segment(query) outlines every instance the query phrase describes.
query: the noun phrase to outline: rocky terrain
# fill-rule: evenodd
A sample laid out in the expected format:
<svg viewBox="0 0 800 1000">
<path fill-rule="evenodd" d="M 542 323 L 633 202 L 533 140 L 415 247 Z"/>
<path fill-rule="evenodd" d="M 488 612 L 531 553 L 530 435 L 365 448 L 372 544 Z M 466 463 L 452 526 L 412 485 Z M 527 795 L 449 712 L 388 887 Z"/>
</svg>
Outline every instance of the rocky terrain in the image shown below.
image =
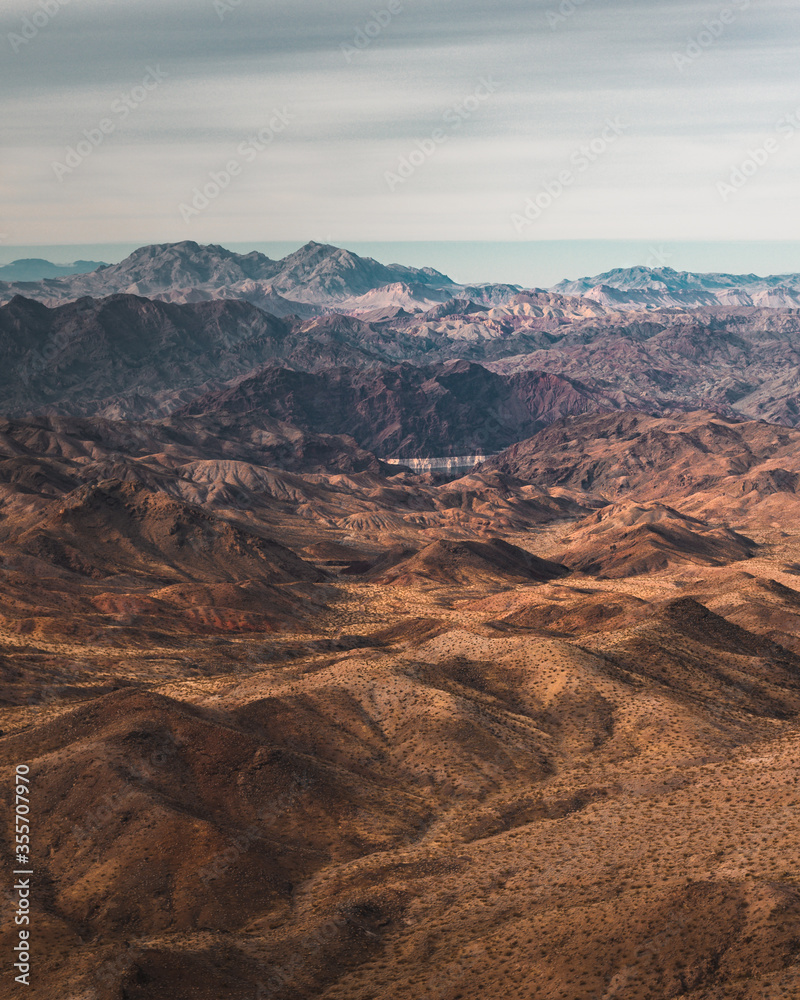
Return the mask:
<svg viewBox="0 0 800 1000">
<path fill-rule="evenodd" d="M 800 360 L 798 304 L 759 297 L 716 299 L 708 289 L 738 287 L 735 276 L 693 275 L 643 269 L 614 273 L 622 297 L 646 287 L 653 300 L 600 301 L 580 282 L 557 286 L 570 294 L 500 285 L 461 286 L 429 268 L 388 267 L 332 247 L 312 244 L 277 262 L 257 254 L 237 255 L 218 247 L 177 244 L 143 248 L 121 263 L 78 276 L 0 286 L 0 411 L 15 417 L 46 412 L 137 419 L 207 406 L 244 412 L 256 398 L 275 415 L 292 412 L 304 426 L 328 433 L 354 433 L 362 448 L 382 448 L 376 427 L 400 422 L 383 454 L 416 457 L 473 453 L 475 439 L 483 436 L 482 448 L 501 449 L 561 416 L 618 409 L 662 414 L 697 409 L 794 426 L 800 422 L 796 373 Z M 442 442 L 442 423 L 463 404 L 446 392 L 447 402 L 420 398 L 419 386 L 430 382 L 431 365 L 471 361 L 506 381 L 483 375 L 478 395 L 491 393 L 485 432 L 468 413 L 458 418 L 463 432 Z M 338 414 L 334 398 L 346 382 L 385 381 L 385 370 L 407 365 L 389 400 L 359 401 L 362 422 Z M 313 373 L 316 392 L 332 401 L 330 422 L 309 421 L 302 399 L 286 397 L 286 386 L 302 376 L 294 373 Z M 672 301 L 672 287 L 703 289 L 704 300 Z M 394 286 L 422 288 L 421 298 L 397 303 Z M 269 295 L 244 293 L 248 278 L 271 282 Z M 421 412 L 440 406 L 444 413 L 431 421 L 429 435 Z M 792 282 L 746 276 L 749 283 Z M 331 374 L 337 368 L 353 369 L 349 374 Z"/>
<path fill-rule="evenodd" d="M 9 299 L 18 293 L 52 305 L 86 296 L 103 297 L 115 294 L 130 294 L 174 302 L 185 302 L 232 298 L 251 302 L 279 315 L 289 312 L 317 314 L 330 306 L 371 307 L 370 293 L 383 288 L 391 301 L 436 302 L 448 299 L 447 290 L 458 288 L 451 279 L 429 267 L 420 269 L 399 265 L 387 266 L 336 247 L 312 242 L 277 262 L 256 251 L 242 255 L 218 246 L 201 246 L 191 240 L 180 243 L 142 247 L 118 264 L 100 266 L 90 273 L 50 278 L 38 283 L 15 280 L 0 282 L 0 297 Z"/>
<path fill-rule="evenodd" d="M 800 992 L 798 750 L 800 722 L 800 438 L 789 403 L 797 319 L 792 309 L 743 306 L 614 311 L 591 299 L 512 289 L 504 305 L 467 297 L 369 318 L 343 313 L 277 317 L 244 300 L 168 301 L 149 288 L 49 305 L 17 296 L 0 310 L 3 410 L 0 435 L 0 764 L 4 802 L 11 815 L 14 767 L 30 767 L 33 1000 L 338 1000 L 500 998 L 555 1000 L 787 1000 Z M 415 473 L 396 458 L 479 454 L 498 452 L 470 470 Z M 782 419 L 743 419 L 734 379 L 753 385 L 746 406 L 781 409 Z M 230 256 L 230 281 L 244 268 L 267 281 L 259 255 Z M 185 276 L 171 256 L 159 281 L 177 289 Z M 0 945 L 10 956 L 18 928 L 5 920 Z M 13 827 L 0 828 L 4 856 L 13 857 Z M 198 247 L 195 265 L 225 255 Z"/>
<path fill-rule="evenodd" d="M 265 413 L 309 431 L 350 435 L 364 447 L 384 457 L 446 456 L 480 452 L 495 452 L 563 416 L 599 409 L 602 395 L 590 392 L 578 382 L 537 371 L 523 371 L 509 376 L 498 375 L 477 364 L 465 360 L 421 367 L 406 364 L 376 368 L 330 368 L 318 373 L 304 373 L 272 365 L 222 391 L 204 394 L 180 411 L 192 414 L 236 414 Z"/>
<path fill-rule="evenodd" d="M 306 310 L 314 313 L 331 308 L 349 312 L 422 310 L 454 298 L 491 305 L 502 304 L 521 290 L 519 286 L 493 283 L 460 284 L 433 268 L 381 263 L 341 248 L 312 241 L 278 261 L 255 251 L 241 255 L 218 245 L 202 246 L 193 241 L 141 247 L 117 265 L 80 260 L 71 265 L 56 265 L 44 260 L 19 260 L 0 268 L 0 303 L 20 294 L 51 305 L 85 296 L 100 297 L 123 293 L 176 302 L 236 298 L 251 302 L 278 315 Z M 685 272 L 665 266 L 653 268 L 639 266 L 612 270 L 590 277 L 560 281 L 550 291 L 560 297 L 581 298 L 602 308 L 633 310 L 670 308 L 737 307 L 797 308 L 800 304 L 800 274 L 766 275 Z"/>
<path fill-rule="evenodd" d="M 719 305 L 782 308 L 797 308 L 800 304 L 800 274 L 789 274 L 764 277 L 753 274 L 735 275 L 718 273 L 704 274 L 677 271 L 669 267 L 634 267 L 616 269 L 602 274 L 573 281 L 565 280 L 554 286 L 553 290 L 566 295 L 585 296 L 605 305 L 630 309 L 675 307 L 692 309 Z"/>
</svg>

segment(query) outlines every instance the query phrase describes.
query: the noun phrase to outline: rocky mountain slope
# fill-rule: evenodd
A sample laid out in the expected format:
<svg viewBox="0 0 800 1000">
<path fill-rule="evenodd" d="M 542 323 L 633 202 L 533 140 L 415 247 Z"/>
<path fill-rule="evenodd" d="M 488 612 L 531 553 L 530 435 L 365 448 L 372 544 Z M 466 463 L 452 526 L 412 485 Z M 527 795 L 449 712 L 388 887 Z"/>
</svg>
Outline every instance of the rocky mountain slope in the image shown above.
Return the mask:
<svg viewBox="0 0 800 1000">
<path fill-rule="evenodd" d="M 224 413 L 230 415 L 267 414 L 308 431 L 349 435 L 382 458 L 427 455 L 445 456 L 496 452 L 560 417 L 602 408 L 601 394 L 592 394 L 578 383 L 542 372 L 527 371 L 511 376 L 499 376 L 476 364 L 459 361 L 421 368 L 406 364 L 378 369 L 333 368 L 313 374 L 273 366 L 238 382 L 229 389 L 203 395 L 184 407 L 184 414 Z"/>
<path fill-rule="evenodd" d="M 712 408 L 723 414 L 762 419 L 795 427 L 800 407 L 794 374 L 800 361 L 800 314 L 795 310 L 704 309 L 691 312 L 627 313 L 627 318 L 565 327 L 558 339 L 533 351 L 486 363 L 494 370 L 507 373 L 534 367 L 576 379 L 591 388 L 616 397 L 624 407 L 662 412 L 678 409 Z"/>
<path fill-rule="evenodd" d="M 463 360 L 485 365 L 504 376 L 531 370 L 579 384 L 596 409 L 617 408 L 664 412 L 697 408 L 794 425 L 800 420 L 800 404 L 793 374 L 800 361 L 800 312 L 791 303 L 758 297 L 755 286 L 790 287 L 792 275 L 767 279 L 634 268 L 604 274 L 617 298 L 593 295 L 591 280 L 557 286 L 560 291 L 520 290 L 512 286 L 460 286 L 432 269 L 379 264 L 333 247 L 311 244 L 277 262 L 257 253 L 243 254 L 186 243 L 141 248 L 121 263 L 87 274 L 23 285 L 28 298 L 14 297 L 0 311 L 0 408 L 10 414 L 52 411 L 125 417 L 171 412 L 210 390 L 227 392 L 228 384 L 275 360 L 296 371 L 322 373 L 327 367 L 375 367 Z M 56 301 L 83 298 L 49 309 L 31 299 Z M 422 447 L 431 455 L 438 447 L 433 440 Z M 750 288 L 752 296 L 737 296 L 739 288 Z M 518 438 L 530 430 L 519 426 Z"/>
<path fill-rule="evenodd" d="M 87 296 L 102 297 L 117 294 L 129 294 L 180 303 L 225 298 L 241 299 L 267 309 L 277 315 L 320 313 L 332 307 L 356 310 L 399 304 L 422 306 L 446 300 L 460 287 L 445 275 L 429 267 L 417 268 L 395 264 L 387 266 L 337 247 L 311 242 L 281 260 L 273 260 L 257 252 L 238 254 L 216 245 L 202 246 L 190 240 L 179 243 L 141 247 L 119 264 L 101 266 L 91 273 L 30 282 L 17 278 L 0 282 L 0 301 L 9 301 L 16 293 L 52 305 Z M 508 294 L 501 285 L 498 295 Z"/>
<path fill-rule="evenodd" d="M 760 422 L 737 422 L 701 411 L 665 418 L 633 413 L 583 416 L 560 421 L 484 463 L 479 469 L 510 476 L 546 489 L 554 487 L 573 489 L 613 502 L 634 495 L 638 501 L 664 500 L 683 511 L 739 523 L 757 508 L 760 516 L 776 523 L 795 509 L 800 481 L 800 439 L 796 430 Z"/>
<path fill-rule="evenodd" d="M 612 308 L 639 309 L 678 307 L 682 309 L 721 306 L 784 308 L 797 308 L 800 304 L 800 274 L 788 274 L 763 277 L 753 274 L 741 275 L 681 272 L 669 267 L 633 267 L 615 269 L 601 274 L 572 281 L 565 280 L 554 286 L 552 290 L 565 295 L 586 297 Z"/>
<path fill-rule="evenodd" d="M 565 394 L 563 407 L 556 392 L 537 409 L 537 420 L 581 410 L 583 403 L 568 400 L 574 389 L 597 410 L 620 408 L 664 413 L 701 408 L 795 426 L 800 420 L 800 402 L 794 373 L 800 362 L 800 324 L 797 311 L 774 309 L 724 309 L 638 313 L 583 309 L 582 300 L 528 292 L 495 307 L 454 300 L 423 313 L 368 319 L 335 313 L 307 319 L 275 317 L 246 302 L 224 300 L 178 305 L 123 294 L 100 300 L 84 299 L 53 308 L 18 297 L 0 309 L 0 412 L 18 415 L 45 411 L 130 418 L 172 412 L 210 391 L 228 399 L 255 390 L 264 364 L 277 363 L 296 372 L 312 372 L 327 380 L 330 367 L 377 369 L 405 362 L 417 368 L 454 360 L 469 361 L 492 369 L 500 395 L 491 403 L 519 440 L 531 430 L 517 421 L 501 386 L 546 374 Z M 433 441 L 420 445 L 429 456 L 440 446 Z M 471 425 L 467 437 L 481 430 Z M 369 441 L 380 434 L 371 427 Z"/>
<path fill-rule="evenodd" d="M 519 286 L 496 284 L 459 284 L 433 268 L 381 263 L 338 247 L 311 242 L 278 261 L 255 251 L 242 255 L 216 245 L 203 246 L 191 241 L 141 247 L 117 265 L 83 261 L 61 266 L 38 260 L 20 260 L 0 268 L 0 303 L 20 294 L 51 305 L 86 296 L 103 297 L 114 294 L 130 294 L 176 302 L 187 302 L 220 298 L 236 298 L 251 302 L 280 316 L 291 312 L 308 315 L 332 308 L 353 313 L 420 311 L 453 298 L 499 306 L 520 292 Z M 800 304 L 800 274 L 766 275 L 685 272 L 668 267 L 638 267 L 618 268 L 594 276 L 560 282 L 549 290 L 557 296 L 585 300 L 585 309 L 594 304 L 610 310 L 690 309 L 725 307 L 752 308 L 798 308 Z"/>
<path fill-rule="evenodd" d="M 448 482 L 380 466 L 339 468 L 336 454 L 302 472 L 310 437 L 255 411 L 132 422 L 63 417 L 7 421 L 0 429 L 0 731 L 0 767 L 7 796 L 14 767 L 25 761 L 38 817 L 32 914 L 41 948 L 31 997 L 91 996 L 151 1000 L 456 996 L 700 1000 L 779 1000 L 797 993 L 796 752 L 800 706 L 800 536 L 795 529 L 797 431 L 694 413 L 664 418 L 619 413 L 562 420 L 485 468 Z M 0 943 L 10 950 L 16 928 L 5 922 Z"/>
<path fill-rule="evenodd" d="M 560 561 L 575 571 L 605 579 L 630 577 L 640 573 L 653 573 L 684 564 L 719 566 L 748 559 L 756 554 L 758 547 L 753 540 L 727 528 L 709 525 L 706 521 L 683 514 L 664 504 L 625 501 L 606 506 L 570 527 L 567 547 L 560 555 Z"/>
</svg>

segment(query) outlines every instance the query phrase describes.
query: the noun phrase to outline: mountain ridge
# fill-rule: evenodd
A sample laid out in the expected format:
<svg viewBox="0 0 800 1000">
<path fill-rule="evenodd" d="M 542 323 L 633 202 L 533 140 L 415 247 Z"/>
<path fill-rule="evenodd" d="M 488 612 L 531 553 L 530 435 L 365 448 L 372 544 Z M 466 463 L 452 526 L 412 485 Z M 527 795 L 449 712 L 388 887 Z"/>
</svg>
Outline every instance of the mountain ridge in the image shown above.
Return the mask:
<svg viewBox="0 0 800 1000">
<path fill-rule="evenodd" d="M 0 265 L 0 282 L 31 281 L 39 281 L 46 278 L 54 278 L 89 273 L 107 265 L 103 262 L 95 261 L 78 260 L 68 264 L 56 264 L 40 258 L 21 258 L 4 265 Z"/>
<path fill-rule="evenodd" d="M 451 279 L 430 267 L 416 268 L 397 264 L 388 266 L 327 244 L 312 242 L 276 261 L 257 251 L 240 254 L 218 245 L 204 245 L 189 240 L 170 244 L 156 244 L 140 247 L 119 263 L 100 267 L 90 274 L 48 278 L 40 282 L 0 282 L 0 301 L 8 301 L 17 293 L 52 305 L 86 296 L 97 297 L 125 293 L 178 302 L 218 298 L 242 298 L 257 305 L 270 306 L 279 313 L 318 311 L 344 303 L 352 303 L 376 289 L 398 283 L 412 283 L 433 296 L 432 301 L 441 300 L 446 289 L 456 285 Z"/>
<path fill-rule="evenodd" d="M 45 261 L 19 261 L 0 269 L 0 302 L 7 301 L 15 294 L 23 294 L 51 305 L 87 295 L 97 297 L 124 292 L 175 301 L 191 301 L 199 298 L 240 297 L 280 314 L 333 308 L 353 312 L 402 306 L 422 310 L 461 293 L 468 298 L 500 304 L 523 288 L 494 282 L 460 284 L 434 268 L 382 263 L 341 248 L 313 240 L 277 261 L 259 252 L 237 253 L 216 244 L 201 245 L 191 239 L 177 242 L 142 246 L 118 264 L 107 265 L 85 262 L 62 266 Z M 800 273 L 767 275 L 680 271 L 670 267 L 617 267 L 593 276 L 563 280 L 548 288 L 551 293 L 594 301 L 611 309 L 639 310 L 712 307 L 800 308 Z M 65 269 L 92 265 L 91 273 L 68 273 Z"/>
<path fill-rule="evenodd" d="M 800 305 L 800 273 L 763 276 L 754 274 L 738 275 L 715 272 L 706 273 L 681 271 L 668 267 L 653 268 L 638 266 L 627 268 L 616 268 L 598 275 L 574 280 L 563 280 L 552 287 L 550 291 L 589 298 L 611 307 L 634 309 L 641 308 L 697 308 L 717 305 L 745 307 L 796 308 Z"/>
</svg>

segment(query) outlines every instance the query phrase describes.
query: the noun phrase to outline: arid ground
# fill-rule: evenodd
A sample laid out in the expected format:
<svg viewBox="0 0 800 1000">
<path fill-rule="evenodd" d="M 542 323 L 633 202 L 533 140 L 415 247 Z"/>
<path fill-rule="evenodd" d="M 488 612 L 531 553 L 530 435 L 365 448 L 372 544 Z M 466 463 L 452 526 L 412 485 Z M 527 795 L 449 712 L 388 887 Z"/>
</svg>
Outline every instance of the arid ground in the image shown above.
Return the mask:
<svg viewBox="0 0 800 1000">
<path fill-rule="evenodd" d="M 203 415 L 148 425 L 81 417 L 8 420 L 0 429 L 2 489 L 0 635 L 4 684 L 0 715 L 3 794 L 11 796 L 14 765 L 30 766 L 33 981 L 25 995 L 43 1000 L 207 1000 L 535 998 L 539 1000 L 776 1000 L 800 995 L 800 770 L 800 431 L 697 412 L 665 418 L 626 413 L 565 419 L 459 478 L 439 479 L 382 465 L 348 439 L 305 434 L 265 418 L 256 429 Z M 331 457 L 349 473 L 288 471 L 294 465 Z M 0 947 L 9 955 L 18 930 L 6 919 Z M 10 826 L 3 825 L 4 857 L 12 858 Z"/>
</svg>

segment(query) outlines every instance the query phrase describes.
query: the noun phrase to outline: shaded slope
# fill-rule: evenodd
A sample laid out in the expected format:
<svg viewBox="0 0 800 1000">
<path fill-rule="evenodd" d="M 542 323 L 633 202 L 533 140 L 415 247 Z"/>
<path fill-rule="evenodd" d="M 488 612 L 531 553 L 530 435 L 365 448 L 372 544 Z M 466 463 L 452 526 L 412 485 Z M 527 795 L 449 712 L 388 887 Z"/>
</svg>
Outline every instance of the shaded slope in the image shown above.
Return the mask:
<svg viewBox="0 0 800 1000">
<path fill-rule="evenodd" d="M 631 497 L 640 503 L 644 501 L 686 498 L 688 502 L 680 504 L 683 513 L 706 509 L 727 520 L 763 503 L 769 510 L 793 503 L 800 485 L 800 438 L 797 431 L 757 421 L 736 422 L 705 411 L 662 417 L 633 413 L 578 417 L 558 422 L 486 462 L 480 469 L 499 472 L 545 487 L 560 486 L 601 496 L 611 501 Z"/>
<path fill-rule="evenodd" d="M 315 374 L 271 367 L 225 390 L 200 397 L 183 409 L 186 414 L 224 413 L 233 414 L 264 413 L 309 431 L 350 435 L 362 446 L 385 457 L 444 456 L 491 452 L 508 445 L 561 416 L 593 409 L 592 396 L 579 384 L 538 371 L 507 377 L 495 375 L 476 363 L 452 362 L 442 365 L 418 368 L 407 364 L 377 371 L 339 368 Z"/>
<path fill-rule="evenodd" d="M 206 383 L 218 384 L 284 353 L 291 326 L 246 303 L 229 301 L 176 305 L 128 295 L 117 295 L 100 300 L 86 298 L 52 309 L 18 296 L 0 309 L 0 354 L 4 361 L 0 378 L 0 396 L 5 413 L 24 413 L 52 407 L 63 412 L 90 413 L 114 401 L 129 412 L 157 410 L 163 396 L 178 397 Z"/>
<path fill-rule="evenodd" d="M 629 671 L 692 699 L 713 698 L 720 712 L 736 709 L 746 703 L 749 711 L 779 718 L 793 716 L 800 710 L 800 657 L 767 638 L 750 632 L 714 613 L 692 598 L 682 597 L 642 611 L 642 620 L 618 631 L 594 636 L 587 644 L 587 648 L 604 652 Z"/>
<path fill-rule="evenodd" d="M 602 578 L 620 578 L 645 573 L 659 572 L 684 564 L 712 565 L 717 566 L 752 557 L 758 549 L 754 541 L 727 528 L 714 527 L 700 520 L 682 514 L 663 504 L 637 504 L 628 502 L 608 506 L 576 523 L 567 536 L 570 545 L 555 557 L 573 570 Z"/>
<path fill-rule="evenodd" d="M 441 539 L 433 542 L 414 555 L 396 563 L 389 572 L 381 576 L 380 581 L 400 585 L 423 581 L 447 584 L 477 585 L 481 583 L 527 580 L 541 582 L 566 574 L 566 569 L 561 565 L 541 559 L 498 538 L 485 542 Z"/>
<path fill-rule="evenodd" d="M 38 526 L 11 540 L 22 550 L 60 568 L 95 577 L 134 573 L 160 578 L 215 582 L 260 579 L 273 583 L 322 580 L 324 575 L 275 541 L 234 526 L 197 507 L 174 500 L 161 493 L 155 493 L 140 484 L 109 480 L 77 489 L 55 504 L 56 510 L 48 511 Z"/>
</svg>

